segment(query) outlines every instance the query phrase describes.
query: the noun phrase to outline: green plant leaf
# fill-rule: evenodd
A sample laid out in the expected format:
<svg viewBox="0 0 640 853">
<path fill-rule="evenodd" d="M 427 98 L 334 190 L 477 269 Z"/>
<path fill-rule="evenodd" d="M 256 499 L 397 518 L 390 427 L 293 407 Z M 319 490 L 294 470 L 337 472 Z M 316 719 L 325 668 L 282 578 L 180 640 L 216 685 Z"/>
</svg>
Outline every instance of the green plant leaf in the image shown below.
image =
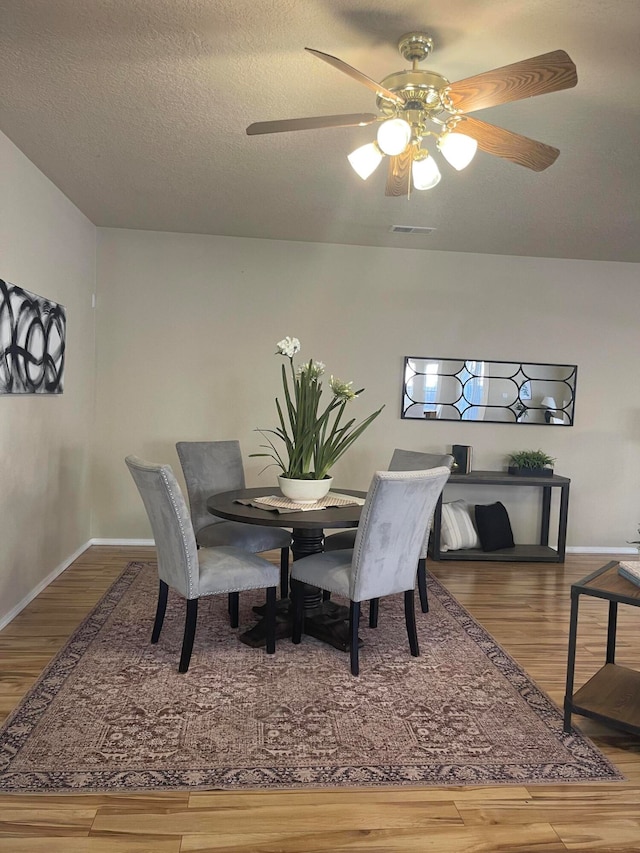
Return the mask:
<svg viewBox="0 0 640 853">
<path fill-rule="evenodd" d="M 273 459 L 273 465 L 278 466 L 285 477 L 322 479 L 335 463 L 380 413 L 384 405 L 359 423 L 353 418 L 345 422 L 343 418 L 346 405 L 350 401 L 341 396 L 334 395 L 321 412 L 322 384 L 320 378 L 323 371 L 313 359 L 309 360 L 304 369 L 296 374 L 292 357 L 287 357 L 289 361 L 289 372 L 283 363 L 281 369 L 284 405 L 275 397 L 278 425 L 275 429 L 257 430 L 267 439 L 268 445 L 260 445 L 269 452 L 249 454 Z M 268 434 L 282 442 L 284 446 L 281 454 Z M 363 392 L 363 388 L 354 393 L 358 396 Z"/>
</svg>

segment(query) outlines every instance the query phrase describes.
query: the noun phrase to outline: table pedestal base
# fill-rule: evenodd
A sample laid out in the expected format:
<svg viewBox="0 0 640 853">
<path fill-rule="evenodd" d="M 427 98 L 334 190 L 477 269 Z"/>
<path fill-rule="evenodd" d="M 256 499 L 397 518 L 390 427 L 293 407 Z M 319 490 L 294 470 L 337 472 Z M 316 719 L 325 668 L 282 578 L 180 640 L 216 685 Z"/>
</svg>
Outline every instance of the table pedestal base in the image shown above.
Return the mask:
<svg viewBox="0 0 640 853">
<path fill-rule="evenodd" d="M 350 651 L 349 628 L 349 608 L 332 602 L 322 600 L 322 589 L 304 583 L 304 633 L 330 645 L 343 652 Z M 292 553 L 295 560 L 323 551 L 324 536 L 322 528 L 304 529 L 294 528 L 292 534 Z M 290 599 L 283 599 L 276 603 L 276 639 L 292 637 L 293 615 Z M 265 619 L 261 618 L 259 622 L 239 637 L 240 641 L 254 648 L 265 646 L 266 642 Z M 253 607 L 254 612 L 264 618 L 266 605 Z M 358 639 L 359 647 L 363 645 L 362 640 Z"/>
<path fill-rule="evenodd" d="M 330 601 L 326 601 L 308 611 L 305 606 L 304 633 L 330 645 L 340 651 L 345 652 L 350 651 L 349 630 L 349 608 Z M 277 602 L 276 613 L 276 640 L 292 637 L 293 615 L 290 599 L 283 599 Z M 253 648 L 265 647 L 266 641 L 266 621 L 262 617 L 254 626 L 239 636 L 240 641 Z M 265 605 L 254 607 L 254 612 L 263 617 Z M 364 644 L 359 638 L 359 648 Z"/>
<path fill-rule="evenodd" d="M 314 610 L 309 612 L 305 611 L 304 626 L 304 633 L 330 645 L 342 652 L 350 652 L 349 625 L 349 608 L 327 600 Z M 363 645 L 362 640 L 358 637 L 358 645 L 360 649 Z"/>
<path fill-rule="evenodd" d="M 266 622 L 264 615 L 266 608 L 266 604 L 252 608 L 254 612 L 261 617 L 258 622 L 245 632 L 239 635 L 239 640 L 243 643 L 253 648 L 258 648 L 266 646 Z M 282 599 L 276 602 L 276 640 L 284 639 L 292 636 L 292 619 L 290 614 L 291 606 L 289 599 Z"/>
</svg>

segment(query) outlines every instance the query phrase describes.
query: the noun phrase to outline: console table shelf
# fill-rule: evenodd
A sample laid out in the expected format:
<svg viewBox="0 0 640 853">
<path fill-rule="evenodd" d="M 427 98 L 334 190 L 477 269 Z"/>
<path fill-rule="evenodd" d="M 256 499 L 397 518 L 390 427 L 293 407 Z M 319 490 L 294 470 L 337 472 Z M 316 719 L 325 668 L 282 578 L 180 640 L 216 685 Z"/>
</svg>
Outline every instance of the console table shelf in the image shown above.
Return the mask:
<svg viewBox="0 0 640 853">
<path fill-rule="evenodd" d="M 440 546 L 442 501 L 442 494 L 434 511 L 433 532 L 430 543 L 430 555 L 433 560 L 480 561 L 564 562 L 565 555 L 570 479 L 554 474 L 550 476 L 520 476 L 501 471 L 474 471 L 468 474 L 451 474 L 447 485 L 478 486 L 525 487 L 541 489 L 542 502 L 541 523 L 538 544 L 519 544 L 512 548 L 489 552 L 478 549 L 465 549 L 450 551 L 441 551 Z M 553 488 L 560 488 L 560 497 L 557 550 L 549 546 L 549 539 L 551 496 Z"/>
<path fill-rule="evenodd" d="M 486 552 L 479 549 L 464 549 L 439 553 L 439 557 L 434 559 L 444 560 L 469 561 L 520 562 L 558 562 L 558 552 L 554 549 L 547 546 L 531 544 L 526 544 L 491 552 Z"/>
<path fill-rule="evenodd" d="M 635 734 L 640 734 L 640 672 L 611 663 L 603 666 L 588 682 L 575 693 L 569 703 L 571 712 L 596 719 Z"/>
</svg>

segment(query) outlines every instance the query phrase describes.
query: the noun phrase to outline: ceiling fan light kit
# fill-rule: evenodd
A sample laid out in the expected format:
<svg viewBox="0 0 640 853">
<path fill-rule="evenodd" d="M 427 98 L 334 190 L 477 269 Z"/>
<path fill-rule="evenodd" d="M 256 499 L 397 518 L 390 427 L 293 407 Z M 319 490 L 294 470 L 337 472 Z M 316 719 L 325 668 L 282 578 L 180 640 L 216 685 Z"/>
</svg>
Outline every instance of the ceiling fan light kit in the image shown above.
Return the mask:
<svg viewBox="0 0 640 853">
<path fill-rule="evenodd" d="M 467 113 L 521 99 L 571 88 L 578 83 L 575 65 L 564 51 L 558 50 L 451 83 L 437 72 L 417 68 L 433 49 L 433 41 L 427 33 L 412 32 L 400 37 L 398 48 L 402 56 L 413 64 L 411 69 L 392 73 L 379 83 L 336 57 L 311 48 L 304 49 L 374 92 L 379 114 L 367 113 L 315 117 L 254 123 L 246 129 L 249 135 L 311 129 L 357 126 L 379 124 L 376 141 L 363 145 L 348 155 L 349 163 L 364 181 L 373 173 L 386 154 L 389 158 L 385 195 L 391 196 L 410 195 L 411 183 L 415 189 L 424 190 L 436 186 L 441 177 L 437 164 L 426 147 L 426 139 L 433 137 L 437 151 L 458 172 L 468 166 L 478 149 L 535 171 L 541 171 L 552 165 L 559 153 L 558 149 L 468 116 Z"/>
</svg>

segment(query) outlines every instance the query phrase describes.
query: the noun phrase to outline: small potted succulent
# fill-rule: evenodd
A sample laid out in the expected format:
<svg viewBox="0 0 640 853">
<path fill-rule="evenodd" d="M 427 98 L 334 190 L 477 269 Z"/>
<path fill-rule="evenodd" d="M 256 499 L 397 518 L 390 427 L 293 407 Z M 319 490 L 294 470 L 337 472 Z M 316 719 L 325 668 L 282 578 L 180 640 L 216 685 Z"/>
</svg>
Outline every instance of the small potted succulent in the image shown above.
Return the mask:
<svg viewBox="0 0 640 853">
<path fill-rule="evenodd" d="M 525 450 L 515 452 L 509 455 L 509 460 L 508 473 L 518 476 L 552 476 L 554 472 L 552 466 L 556 460 L 541 450 Z"/>
</svg>

